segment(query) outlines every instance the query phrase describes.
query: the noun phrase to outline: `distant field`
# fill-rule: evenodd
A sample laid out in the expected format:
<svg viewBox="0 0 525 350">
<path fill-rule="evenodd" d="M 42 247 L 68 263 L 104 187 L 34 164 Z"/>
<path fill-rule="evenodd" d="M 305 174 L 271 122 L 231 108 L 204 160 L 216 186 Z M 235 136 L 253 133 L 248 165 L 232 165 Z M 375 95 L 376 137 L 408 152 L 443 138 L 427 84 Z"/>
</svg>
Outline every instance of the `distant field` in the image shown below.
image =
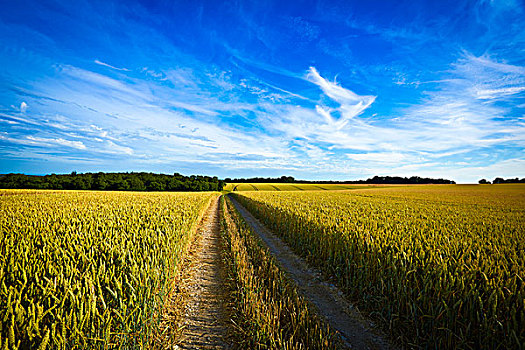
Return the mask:
<svg viewBox="0 0 525 350">
<path fill-rule="evenodd" d="M 297 191 L 315 191 L 338 190 L 361 189 L 372 187 L 377 187 L 378 185 L 335 184 L 318 184 L 274 183 L 228 183 L 223 190 L 228 191 Z"/>
</svg>

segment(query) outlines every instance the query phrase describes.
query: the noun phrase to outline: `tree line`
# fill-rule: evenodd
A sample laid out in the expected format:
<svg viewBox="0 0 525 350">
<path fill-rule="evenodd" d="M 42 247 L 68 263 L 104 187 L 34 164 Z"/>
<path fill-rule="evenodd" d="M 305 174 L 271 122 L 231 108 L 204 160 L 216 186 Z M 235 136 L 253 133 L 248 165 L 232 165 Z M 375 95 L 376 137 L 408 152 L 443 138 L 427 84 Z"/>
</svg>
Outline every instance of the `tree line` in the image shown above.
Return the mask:
<svg viewBox="0 0 525 350">
<path fill-rule="evenodd" d="M 195 175 L 190 176 L 186 176 L 176 173 L 172 175 L 141 172 L 121 173 L 89 173 L 79 174 L 73 172 L 70 174 L 54 174 L 42 176 L 18 174 L 9 174 L 0 176 L 0 188 L 9 189 L 49 189 L 60 190 L 64 189 L 71 190 L 106 190 L 129 191 L 220 191 L 223 189 L 225 182 L 215 177 Z"/>
<path fill-rule="evenodd" d="M 274 178 L 268 177 L 263 177 L 241 178 L 233 178 L 235 179 L 228 178 L 224 179 L 225 183 L 291 183 L 298 182 L 294 177 L 290 176 L 283 176 Z"/>
<path fill-rule="evenodd" d="M 423 178 L 418 176 L 407 177 L 391 176 L 375 176 L 366 180 L 329 181 L 319 181 L 297 180 L 291 176 L 280 176 L 282 177 L 272 178 L 269 177 L 265 178 L 261 177 L 245 178 L 234 178 L 236 179 L 226 178 L 225 183 L 304 183 L 327 184 L 455 184 L 455 181 L 444 179 Z"/>
<path fill-rule="evenodd" d="M 486 180 L 487 179 L 482 179 L 477 182 L 480 184 L 494 184 L 513 183 L 525 183 L 525 178 L 520 179 L 516 177 L 516 178 L 505 179 L 498 177 L 491 182 Z"/>
<path fill-rule="evenodd" d="M 362 184 L 455 184 L 456 182 L 452 180 L 444 179 L 440 178 L 436 179 L 416 176 L 409 177 L 389 176 L 375 176 L 366 180 L 360 180 L 351 182 L 351 183 Z"/>
</svg>

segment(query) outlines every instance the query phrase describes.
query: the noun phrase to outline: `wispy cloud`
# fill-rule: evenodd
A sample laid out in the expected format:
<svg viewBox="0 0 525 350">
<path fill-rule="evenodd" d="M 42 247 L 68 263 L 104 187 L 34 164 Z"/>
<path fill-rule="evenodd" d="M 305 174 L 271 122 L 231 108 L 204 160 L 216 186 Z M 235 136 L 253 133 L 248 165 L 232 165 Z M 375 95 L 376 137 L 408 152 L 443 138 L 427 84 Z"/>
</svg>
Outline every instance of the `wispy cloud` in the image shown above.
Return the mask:
<svg viewBox="0 0 525 350">
<path fill-rule="evenodd" d="M 132 148 L 124 146 L 121 146 L 107 139 L 106 144 L 106 148 L 109 152 L 110 153 L 122 154 L 131 155 L 134 153 Z"/>
<path fill-rule="evenodd" d="M 78 141 L 67 140 L 62 138 L 43 138 L 31 136 L 27 136 L 27 140 L 30 140 L 30 143 L 48 145 L 52 144 L 56 144 L 81 150 L 85 150 L 87 148 L 86 147 L 82 142 Z"/>
<path fill-rule="evenodd" d="M 477 97 L 480 99 L 496 99 L 521 93 L 521 92 L 525 91 L 525 86 L 517 86 L 513 87 L 509 87 L 492 89 L 481 89 L 476 91 Z"/>
<path fill-rule="evenodd" d="M 124 71 L 129 72 L 130 70 L 126 68 L 122 68 L 116 67 L 112 65 L 106 63 L 98 60 L 97 59 L 93 62 L 99 65 L 103 66 L 116 70 L 120 71 Z"/>
<path fill-rule="evenodd" d="M 315 112 L 323 118 L 316 118 L 312 110 L 299 107 L 285 108 L 271 113 L 280 116 L 277 121 L 273 121 L 272 127 L 285 133 L 287 137 L 305 139 L 312 145 L 321 144 L 333 151 L 331 156 L 332 160 L 342 154 L 364 168 L 380 170 L 387 166 L 404 172 L 435 168 L 438 163 L 428 160 L 449 157 L 459 157 L 466 152 L 503 145 L 523 146 L 525 142 L 525 130 L 521 124 L 513 122 L 512 118 L 505 120 L 508 109 L 496 104 L 497 100 L 506 99 L 512 90 L 514 96 L 519 98 L 520 91 L 515 85 L 521 83 L 521 67 L 496 62 L 486 57 L 480 58 L 467 54 L 457 62 L 452 64 L 447 77 L 441 80 L 439 89 L 426 92 L 426 96 L 420 103 L 398 111 L 395 116 L 381 116 L 389 122 L 378 124 L 375 118 L 355 118 L 373 103 L 375 96 L 360 96 L 340 85 L 326 80 L 314 68 L 310 69 L 309 78 L 318 85 L 326 96 L 340 104 L 336 109 L 316 104 Z M 497 85 L 499 89 L 512 89 L 499 91 L 498 97 L 489 103 L 480 100 L 476 89 L 482 81 L 487 90 Z M 477 70 L 477 74 L 470 73 Z"/>
<path fill-rule="evenodd" d="M 449 72 L 451 78 L 442 83 L 438 90 L 426 92 L 426 99 L 420 104 L 409 108 L 400 123 L 404 128 L 416 127 L 427 140 L 420 138 L 419 149 L 444 151 L 453 147 L 484 147 L 507 143 L 523 143 L 525 139 L 523 128 L 514 122 L 514 117 L 509 114 L 509 108 L 498 103 L 513 98 L 520 98 L 521 84 L 525 84 L 525 71 L 522 67 L 498 62 L 486 56 L 477 57 L 470 54 L 466 54 L 454 64 Z M 480 99 L 480 92 L 484 91 L 484 99 Z"/>
<path fill-rule="evenodd" d="M 33 136 L 27 136 L 23 138 L 14 138 L 9 136 L 9 134 L 4 132 L 5 133 L 0 134 L 0 140 L 9 141 L 9 142 L 22 145 L 35 146 L 47 148 L 53 147 L 57 145 L 73 148 L 80 150 L 85 150 L 86 146 L 82 142 L 78 141 L 67 140 L 62 138 L 45 138 Z"/>
<path fill-rule="evenodd" d="M 107 7 L 90 3 L 74 6 L 64 2 L 52 7 L 36 1 L 30 18 L 10 4 L 0 15 L 0 102 L 0 163 L 16 166 L 42 157 L 66 168 L 68 164 L 90 164 L 102 170 L 119 167 L 123 170 L 141 169 L 215 173 L 225 176 L 276 175 L 285 173 L 308 178 L 354 178 L 378 174 L 462 176 L 461 168 L 473 181 L 478 167 L 498 171 L 519 163 L 525 146 L 525 68 L 522 61 L 525 36 L 517 18 L 524 8 L 518 1 L 508 6 L 493 2 L 462 3 L 452 8 L 426 4 L 398 3 L 384 5 L 386 17 L 359 3 L 340 4 L 322 1 L 307 9 L 278 3 L 229 5 L 183 3 L 173 6 L 116 2 Z M 51 166 L 42 163 L 42 171 L 52 171 Z"/>
<path fill-rule="evenodd" d="M 498 144 L 523 142 L 523 127 L 511 127 L 497 119 L 504 115 L 504 109 L 480 100 L 473 87 L 478 85 L 477 75 L 471 76 L 464 73 L 472 70 L 467 65 L 483 64 L 492 68 L 495 62 L 467 55 L 451 66 L 448 78 L 442 80 L 440 89 L 428 92 L 422 103 L 402 110 L 389 124 L 377 125 L 376 118 L 362 117 L 363 113 L 374 104 L 376 96 L 358 94 L 336 82 L 323 78 L 313 66 L 305 77 L 320 89 L 322 96 L 317 104 L 297 105 L 298 98 L 293 101 L 282 100 L 278 103 L 259 99 L 251 103 L 233 101 L 223 102 L 212 96 L 204 87 L 209 79 L 226 79 L 212 74 L 203 74 L 201 79 L 187 70 L 171 74 L 171 81 L 178 84 L 173 88 L 145 82 L 132 78 L 130 83 L 72 66 L 60 66 L 57 71 L 63 75 L 59 83 L 50 81 L 37 87 L 38 91 L 54 96 L 59 102 L 51 106 L 69 117 L 54 117 L 47 115 L 32 119 L 31 124 L 23 119 L 18 119 L 31 130 L 30 125 L 34 125 L 34 135 L 24 136 L 15 130 L 2 138 L 20 144 L 49 148 L 53 144 L 77 149 L 89 153 L 121 154 L 141 162 L 156 164 L 195 159 L 198 153 L 203 163 L 216 164 L 226 160 L 239 169 L 243 167 L 269 169 L 271 164 L 281 169 L 304 168 L 317 172 L 329 169 L 333 173 L 344 173 L 345 169 L 361 167 L 360 173 L 365 174 L 380 171 L 389 167 L 399 172 L 421 171 L 435 167 L 437 163 L 431 159 L 460 154 L 478 148 L 490 147 Z M 200 119 L 247 111 L 254 113 L 261 128 L 257 130 L 225 124 L 224 119 L 204 120 Z M 507 67 L 505 71 L 513 71 L 512 83 L 519 82 L 520 67 Z M 233 93 L 248 86 L 241 80 L 237 86 L 230 81 L 228 90 Z M 95 119 L 85 118 L 83 106 L 89 106 Z M 41 135 L 44 124 L 55 129 Z M 171 101 L 161 102 L 157 96 L 171 96 Z M 88 83 L 92 92 L 89 96 L 82 93 Z M 200 101 L 195 105 L 187 103 L 197 96 Z M 267 94 L 269 91 L 259 90 L 257 94 Z M 107 112 L 114 117 L 108 119 Z"/>
<path fill-rule="evenodd" d="M 400 153 L 386 152 L 381 153 L 368 153 L 354 154 L 350 153 L 346 154 L 348 158 L 359 161 L 368 161 L 384 163 L 399 163 L 407 159 L 407 155 Z"/>
<path fill-rule="evenodd" d="M 354 117 L 360 113 L 374 102 L 376 96 L 360 96 L 348 89 L 343 88 L 335 81 L 331 82 L 323 78 L 314 67 L 310 67 L 307 78 L 322 89 L 325 94 L 329 97 L 343 105 L 355 106 L 356 113 L 348 117 Z"/>
<path fill-rule="evenodd" d="M 463 87 L 468 88 L 466 92 L 476 98 L 488 100 L 504 100 L 508 98 L 519 97 L 525 97 L 523 93 L 525 90 L 525 67 L 514 65 L 491 58 L 489 55 L 475 56 L 466 51 L 454 66 L 453 73 L 457 76 L 456 85 L 464 85 Z"/>
</svg>

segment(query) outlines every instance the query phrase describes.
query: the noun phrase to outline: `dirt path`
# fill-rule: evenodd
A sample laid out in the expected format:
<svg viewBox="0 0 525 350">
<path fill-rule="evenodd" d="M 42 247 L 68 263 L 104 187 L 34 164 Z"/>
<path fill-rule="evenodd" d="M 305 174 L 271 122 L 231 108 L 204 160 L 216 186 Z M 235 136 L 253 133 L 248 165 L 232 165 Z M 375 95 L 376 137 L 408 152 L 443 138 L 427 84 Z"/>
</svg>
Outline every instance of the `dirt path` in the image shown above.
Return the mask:
<svg viewBox="0 0 525 350">
<path fill-rule="evenodd" d="M 318 311 L 328 322 L 331 328 L 338 331 L 346 345 L 352 349 L 392 349 L 385 337 L 349 303 L 342 297 L 342 293 L 333 285 L 323 280 L 321 274 L 308 267 L 304 260 L 296 255 L 284 242 L 270 231 L 262 224 L 247 210 L 230 196 L 229 197 L 246 221 L 263 240 L 289 277 L 295 282 L 298 288 L 309 301 L 316 306 Z"/>
<path fill-rule="evenodd" d="M 219 207 L 219 198 L 213 200 L 197 232 L 200 238 L 195 241 L 195 245 L 191 248 L 192 261 L 188 275 L 189 284 L 188 288 L 189 300 L 186 306 L 184 326 L 182 337 L 182 342 L 178 345 L 178 349 L 230 349 L 228 339 L 229 319 L 227 307 L 228 294 L 227 295 L 225 270 L 221 256 L 220 231 L 220 226 L 219 222 L 221 213 Z"/>
</svg>

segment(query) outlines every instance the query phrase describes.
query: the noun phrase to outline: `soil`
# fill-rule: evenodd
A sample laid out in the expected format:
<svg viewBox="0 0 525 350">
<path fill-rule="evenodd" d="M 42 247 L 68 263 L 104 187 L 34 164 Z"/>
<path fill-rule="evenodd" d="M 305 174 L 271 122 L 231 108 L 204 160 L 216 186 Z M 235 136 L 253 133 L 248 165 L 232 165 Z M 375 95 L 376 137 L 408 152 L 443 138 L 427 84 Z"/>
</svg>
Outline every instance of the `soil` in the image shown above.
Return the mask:
<svg viewBox="0 0 525 350">
<path fill-rule="evenodd" d="M 186 271 L 184 279 L 188 281 L 185 293 L 187 293 L 187 302 L 184 314 L 183 330 L 180 343 L 173 349 L 228 349 L 232 347 L 229 341 L 229 316 L 225 266 L 221 256 L 220 219 L 221 212 L 218 198 L 214 198 L 197 231 L 197 238 L 189 253 L 190 265 L 183 267 Z"/>
<path fill-rule="evenodd" d="M 314 305 L 320 315 L 325 318 L 331 329 L 336 330 L 347 347 L 353 349 L 394 349 L 393 345 L 388 342 L 387 337 L 378 330 L 372 322 L 364 317 L 354 306 L 344 299 L 343 294 L 337 287 L 325 280 L 319 272 L 309 267 L 304 260 L 294 253 L 282 240 L 269 230 L 256 218 L 233 198 L 229 197 L 245 220 L 262 239 L 287 275 L 294 281 L 298 289 L 310 303 Z"/>
</svg>

